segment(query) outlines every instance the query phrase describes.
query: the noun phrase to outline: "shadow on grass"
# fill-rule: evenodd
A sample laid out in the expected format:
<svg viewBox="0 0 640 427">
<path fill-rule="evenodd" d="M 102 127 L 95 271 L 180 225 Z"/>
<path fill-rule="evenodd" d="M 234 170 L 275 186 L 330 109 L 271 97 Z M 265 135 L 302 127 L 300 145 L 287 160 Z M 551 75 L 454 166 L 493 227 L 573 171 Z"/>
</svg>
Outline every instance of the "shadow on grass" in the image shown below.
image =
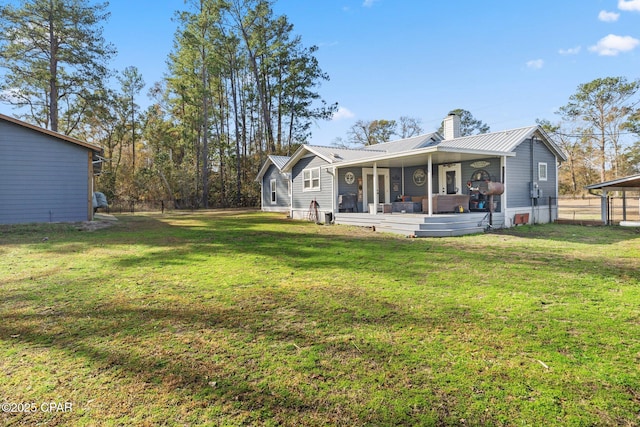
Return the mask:
<svg viewBox="0 0 640 427">
<path fill-rule="evenodd" d="M 0 327 L 0 339 L 32 347 L 56 348 L 71 357 L 88 360 L 96 374 L 122 370 L 130 380 L 144 382 L 166 393 L 177 393 L 202 402 L 223 402 L 233 416 L 248 411 L 254 412 L 248 422 L 265 423 L 269 418 L 285 424 L 321 416 L 325 423 L 348 425 L 363 424 L 359 409 L 338 413 L 330 395 L 305 391 L 313 383 L 322 384 L 321 388 L 334 387 L 359 375 L 349 369 L 355 365 L 376 363 L 382 366 L 398 351 L 391 345 L 369 345 L 354 337 L 353 330 L 370 324 L 390 330 L 427 321 L 424 317 L 415 317 L 389 302 L 377 300 L 363 293 L 333 289 L 320 304 L 314 299 L 274 289 L 265 291 L 257 297 L 249 293 L 237 297 L 233 305 L 192 301 L 172 306 L 172 301 L 124 300 L 90 301 L 89 292 L 75 301 L 46 307 L 34 306 L 38 311 L 5 312 Z M 27 301 L 47 299 L 41 294 L 52 290 L 19 291 L 19 298 Z M 387 415 L 373 411 L 366 416 L 375 424 L 391 422 Z M 88 281 L 73 285 L 78 289 L 88 289 L 93 285 Z M 273 366 L 272 355 L 285 364 Z M 289 376 L 291 380 L 279 383 L 281 375 Z M 362 401 L 353 403 L 360 407 Z"/>
<path fill-rule="evenodd" d="M 522 266 L 520 289 L 528 289 L 527 279 L 542 267 L 549 274 L 583 274 L 622 281 L 639 277 L 634 265 L 606 268 L 607 259 L 595 260 L 522 244 L 513 250 L 483 246 L 478 240 L 452 239 L 419 241 L 378 235 L 335 227 L 319 227 L 262 214 L 226 213 L 222 215 L 184 215 L 165 217 L 126 217 L 114 228 L 91 233 L 52 235 L 48 242 L 32 244 L 41 256 L 76 254 L 97 245 L 115 254 L 99 267 L 106 270 L 155 269 L 215 263 L 216 255 L 226 258 L 239 257 L 252 280 L 251 286 L 232 286 L 222 302 L 202 288 L 192 296 L 187 294 L 194 288 L 176 285 L 170 276 L 148 287 L 145 292 L 115 294 L 114 286 L 103 290 L 94 277 L 75 278 L 67 284 L 47 284 L 44 275 L 26 283 L 24 278 L 4 278 L 0 283 L 11 286 L 0 326 L 1 340 L 58 349 L 74 357 L 86 358 L 97 371 L 123 370 L 131 381 L 141 379 L 167 393 L 183 393 L 204 401 L 220 401 L 233 416 L 253 411 L 246 422 L 264 423 L 269 417 L 283 424 L 294 424 L 293 420 L 324 420 L 319 424 L 387 424 L 416 421 L 415 415 L 400 403 L 395 409 L 366 408 L 376 404 L 365 394 L 380 387 L 356 368 L 374 363 L 379 377 L 393 358 L 400 359 L 405 373 L 436 362 L 416 359 L 414 354 L 399 354 L 391 339 L 367 340 L 353 332 L 388 333 L 418 325 L 449 331 L 459 322 L 468 322 L 470 316 L 463 307 L 451 306 L 438 313 L 412 312 L 406 302 L 376 295 L 376 286 L 425 286 L 459 286 L 448 279 L 446 270 L 462 269 L 458 276 L 470 280 L 479 271 L 495 272 L 492 280 L 501 284 L 500 272 L 507 263 Z M 456 423 L 456 388 L 440 389 L 427 381 L 420 390 L 399 391 L 423 400 L 423 414 L 430 423 Z M 343 402 L 349 394 L 341 390 L 351 382 L 369 387 L 354 405 L 354 409 L 342 408 L 331 394 L 338 392 Z M 271 269 L 279 269 L 274 283 L 261 287 L 260 276 Z M 210 275 L 198 279 L 214 290 L 223 277 Z M 342 281 L 334 287 L 329 278 L 313 282 L 314 272 Z M 140 253 L 118 253 L 118 247 L 140 247 Z M 607 245 L 625 239 L 598 235 Z M 401 378 L 391 379 L 391 390 L 401 390 Z M 486 415 L 488 424 L 499 424 L 500 419 Z M 474 321 L 482 337 L 486 326 Z M 277 382 L 280 376 L 291 376 L 289 382 Z M 529 290 L 538 302 L 537 287 Z M 293 280 L 303 280 L 293 288 L 288 287 Z M 570 243 L 583 243 L 582 236 Z M 557 239 L 569 243 L 570 236 Z"/>
</svg>

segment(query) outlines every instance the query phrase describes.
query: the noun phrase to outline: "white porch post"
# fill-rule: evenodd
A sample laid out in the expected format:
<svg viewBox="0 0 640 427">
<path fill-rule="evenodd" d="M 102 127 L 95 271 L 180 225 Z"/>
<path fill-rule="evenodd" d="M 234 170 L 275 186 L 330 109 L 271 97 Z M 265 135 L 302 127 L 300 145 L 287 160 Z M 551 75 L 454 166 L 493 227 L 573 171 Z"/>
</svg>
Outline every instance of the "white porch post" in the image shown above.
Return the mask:
<svg viewBox="0 0 640 427">
<path fill-rule="evenodd" d="M 374 215 L 377 215 L 378 210 L 379 196 L 379 189 L 377 171 L 377 163 L 374 162 L 373 167 L 373 195 L 374 199 L 373 204 Z"/>
<path fill-rule="evenodd" d="M 433 182 L 432 174 L 433 170 L 432 160 L 432 156 L 430 153 L 428 157 L 427 174 L 427 186 L 428 208 L 428 216 L 433 216 L 433 198 L 432 194 Z"/>
<path fill-rule="evenodd" d="M 332 216 L 335 216 L 337 203 L 337 199 L 338 197 L 337 192 L 339 184 L 338 183 L 337 178 L 338 172 L 337 174 L 337 169 L 333 166 L 331 176 L 332 174 L 332 204 L 331 208 Z"/>
<path fill-rule="evenodd" d="M 505 224 L 506 222 L 508 205 L 507 204 L 507 198 L 508 200 L 507 194 L 509 187 L 506 182 L 507 168 L 506 166 L 507 162 L 507 157 L 502 155 L 501 160 L 501 180 L 504 189 L 503 193 L 500 197 L 501 201 L 501 211 L 505 217 Z M 556 193 L 557 195 L 557 190 Z"/>
</svg>

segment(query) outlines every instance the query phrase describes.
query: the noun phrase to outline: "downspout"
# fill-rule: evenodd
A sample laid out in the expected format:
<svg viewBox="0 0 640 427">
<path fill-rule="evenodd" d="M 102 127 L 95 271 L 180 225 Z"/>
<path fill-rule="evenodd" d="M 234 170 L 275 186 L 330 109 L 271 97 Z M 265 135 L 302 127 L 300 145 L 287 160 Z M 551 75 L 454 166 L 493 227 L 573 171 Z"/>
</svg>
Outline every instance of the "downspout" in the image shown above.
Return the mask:
<svg viewBox="0 0 640 427">
<path fill-rule="evenodd" d="M 433 169 L 432 160 L 432 154 L 429 154 L 428 158 L 427 173 L 427 182 L 428 212 L 429 217 L 433 216 L 433 199 L 432 192 L 433 182 L 432 173 Z"/>
<path fill-rule="evenodd" d="M 405 172 L 404 165 L 402 166 L 401 181 L 401 195 L 405 196 Z"/>
</svg>

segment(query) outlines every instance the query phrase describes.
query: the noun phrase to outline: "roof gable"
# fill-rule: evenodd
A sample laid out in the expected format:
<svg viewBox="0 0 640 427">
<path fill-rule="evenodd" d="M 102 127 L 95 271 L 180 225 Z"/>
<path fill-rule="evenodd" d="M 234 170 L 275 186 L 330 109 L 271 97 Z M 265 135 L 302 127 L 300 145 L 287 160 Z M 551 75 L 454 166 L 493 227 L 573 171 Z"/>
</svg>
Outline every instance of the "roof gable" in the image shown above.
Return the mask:
<svg viewBox="0 0 640 427">
<path fill-rule="evenodd" d="M 554 154 L 563 160 L 567 159 L 560 149 L 539 125 L 488 133 L 455 138 L 456 139 L 443 140 L 438 143 L 438 147 L 474 151 L 483 151 L 509 153 L 514 151 L 522 142 L 535 136 L 541 139 Z"/>
<path fill-rule="evenodd" d="M 270 165 L 274 165 L 282 174 L 284 165 L 289 161 L 290 157 L 286 156 L 269 155 L 260 170 L 255 180 L 258 182 L 260 182 L 267 171 Z"/>
</svg>

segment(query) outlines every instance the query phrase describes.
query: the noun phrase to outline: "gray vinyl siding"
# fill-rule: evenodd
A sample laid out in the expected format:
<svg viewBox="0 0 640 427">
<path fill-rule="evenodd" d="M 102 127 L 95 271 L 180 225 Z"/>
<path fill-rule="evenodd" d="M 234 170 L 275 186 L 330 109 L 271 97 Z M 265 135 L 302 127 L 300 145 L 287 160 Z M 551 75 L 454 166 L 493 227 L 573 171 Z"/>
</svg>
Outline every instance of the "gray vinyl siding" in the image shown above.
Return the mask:
<svg viewBox="0 0 640 427">
<path fill-rule="evenodd" d="M 89 185 L 88 179 L 89 169 L 89 152 L 86 148 L 10 123 L 0 121 L 0 223 L 10 224 L 14 223 L 88 221 Z"/>
<path fill-rule="evenodd" d="M 400 193 L 403 195 L 420 197 L 418 196 L 427 196 L 428 179 L 423 186 L 419 186 L 414 183 L 413 176 L 417 169 L 422 169 L 426 175 L 428 168 L 425 164 L 424 166 L 412 167 L 405 167 L 404 170 L 405 177 L 404 180 L 404 193 Z M 435 174 L 437 180 L 437 170 Z M 436 184 L 434 181 L 434 185 Z M 393 183 L 393 177 L 392 180 Z"/>
<path fill-rule="evenodd" d="M 362 179 L 362 168 L 356 167 L 350 168 L 338 169 L 338 188 L 337 195 L 346 194 L 354 194 L 358 195 L 359 189 L 359 183 Z M 347 172 L 352 172 L 355 176 L 355 181 L 351 184 L 346 183 L 345 176 Z M 363 212 L 362 204 L 362 200 L 357 200 L 357 208 L 358 212 Z"/>
<path fill-rule="evenodd" d="M 515 149 L 516 157 L 507 157 L 507 166 L 506 170 L 508 190 L 507 191 L 509 208 L 525 207 L 531 207 L 530 186 L 530 182 L 537 182 L 542 190 L 542 198 L 538 203 L 546 205 L 549 197 L 557 197 L 556 190 L 556 182 L 557 176 L 556 159 L 554 155 L 542 141 L 538 140 L 534 140 L 533 147 L 533 158 L 532 153 L 531 139 L 527 139 Z M 540 181 L 538 175 L 538 162 L 543 162 L 547 163 L 547 167 L 548 181 Z"/>
<path fill-rule="evenodd" d="M 328 164 L 326 161 L 316 156 L 309 156 L 301 159 L 292 167 L 292 177 L 293 209 L 309 209 L 310 204 L 314 199 L 318 204 L 319 210 L 330 212 L 332 208 L 332 186 L 333 176 L 322 167 Z M 303 191 L 303 170 L 320 166 L 320 191 Z"/>
<path fill-rule="evenodd" d="M 262 183 L 262 206 L 263 210 L 285 210 L 289 208 L 290 202 L 290 197 L 288 193 L 288 189 L 287 178 L 281 174 L 277 167 L 273 165 L 271 165 L 263 176 Z M 271 198 L 271 180 L 276 179 L 276 203 L 272 203 Z"/>
</svg>

